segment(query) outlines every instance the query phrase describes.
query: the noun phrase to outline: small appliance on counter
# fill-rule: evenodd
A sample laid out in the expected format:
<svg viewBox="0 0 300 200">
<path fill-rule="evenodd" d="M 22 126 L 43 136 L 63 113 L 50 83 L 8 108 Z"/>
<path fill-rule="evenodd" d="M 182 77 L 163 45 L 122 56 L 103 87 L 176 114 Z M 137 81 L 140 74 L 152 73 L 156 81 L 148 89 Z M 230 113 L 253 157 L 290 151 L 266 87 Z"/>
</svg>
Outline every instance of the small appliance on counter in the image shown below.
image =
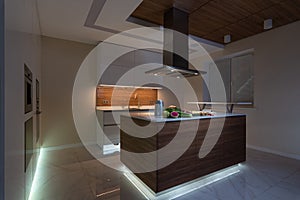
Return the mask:
<svg viewBox="0 0 300 200">
<path fill-rule="evenodd" d="M 155 104 L 155 108 L 154 115 L 157 117 L 162 117 L 162 116 L 164 109 L 164 104 L 162 100 L 157 100 Z"/>
</svg>

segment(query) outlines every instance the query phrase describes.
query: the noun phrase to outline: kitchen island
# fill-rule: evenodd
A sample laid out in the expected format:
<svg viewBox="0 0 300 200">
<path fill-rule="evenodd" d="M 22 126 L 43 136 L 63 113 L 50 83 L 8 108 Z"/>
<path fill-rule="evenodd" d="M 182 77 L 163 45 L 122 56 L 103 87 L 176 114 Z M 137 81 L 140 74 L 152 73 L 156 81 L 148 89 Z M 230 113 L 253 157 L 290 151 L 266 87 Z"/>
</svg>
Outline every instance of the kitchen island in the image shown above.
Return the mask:
<svg viewBox="0 0 300 200">
<path fill-rule="evenodd" d="M 223 113 L 217 113 L 213 116 L 196 116 L 189 118 L 161 118 L 148 114 L 143 113 L 129 116 L 121 116 L 121 161 L 145 184 L 154 192 L 158 193 L 165 190 L 193 180 L 233 165 L 237 164 L 246 160 L 246 116 L 241 114 Z"/>
</svg>

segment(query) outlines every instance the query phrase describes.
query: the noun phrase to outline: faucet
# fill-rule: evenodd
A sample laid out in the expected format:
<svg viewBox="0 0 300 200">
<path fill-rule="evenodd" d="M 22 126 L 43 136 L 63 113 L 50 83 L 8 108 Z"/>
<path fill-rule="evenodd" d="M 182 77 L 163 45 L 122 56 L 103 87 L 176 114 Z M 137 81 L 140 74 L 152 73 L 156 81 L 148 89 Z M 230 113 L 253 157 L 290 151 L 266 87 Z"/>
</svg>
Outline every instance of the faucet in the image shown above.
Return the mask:
<svg viewBox="0 0 300 200">
<path fill-rule="evenodd" d="M 138 109 L 140 109 L 140 100 L 139 95 L 140 94 L 136 93 L 135 92 L 134 99 L 137 99 L 138 103 L 137 107 L 138 105 Z"/>
</svg>

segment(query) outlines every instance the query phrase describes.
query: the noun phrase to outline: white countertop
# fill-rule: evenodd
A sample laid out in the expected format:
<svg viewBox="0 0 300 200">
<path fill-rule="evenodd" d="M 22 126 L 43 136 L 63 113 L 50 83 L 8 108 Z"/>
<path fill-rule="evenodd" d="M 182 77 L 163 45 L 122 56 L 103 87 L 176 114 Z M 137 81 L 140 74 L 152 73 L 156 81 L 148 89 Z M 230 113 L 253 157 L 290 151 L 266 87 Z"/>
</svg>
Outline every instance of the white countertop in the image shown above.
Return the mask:
<svg viewBox="0 0 300 200">
<path fill-rule="evenodd" d="M 154 110 L 154 106 L 150 105 L 148 106 L 130 106 L 130 109 L 127 107 L 129 106 L 98 106 L 97 105 L 96 110 L 103 111 L 129 111 L 127 110 L 133 109 L 139 109 L 136 111 L 141 110 Z"/>
<path fill-rule="evenodd" d="M 212 116 L 196 116 L 184 118 L 170 118 L 156 117 L 153 112 L 150 112 L 146 113 L 139 113 L 131 114 L 132 119 L 133 118 L 149 121 L 154 122 L 170 122 L 177 121 L 194 120 L 204 119 L 219 118 L 226 117 L 241 116 L 245 116 L 245 114 L 227 113 L 216 113 Z M 131 117 L 127 115 L 126 115 L 123 116 Z"/>
</svg>

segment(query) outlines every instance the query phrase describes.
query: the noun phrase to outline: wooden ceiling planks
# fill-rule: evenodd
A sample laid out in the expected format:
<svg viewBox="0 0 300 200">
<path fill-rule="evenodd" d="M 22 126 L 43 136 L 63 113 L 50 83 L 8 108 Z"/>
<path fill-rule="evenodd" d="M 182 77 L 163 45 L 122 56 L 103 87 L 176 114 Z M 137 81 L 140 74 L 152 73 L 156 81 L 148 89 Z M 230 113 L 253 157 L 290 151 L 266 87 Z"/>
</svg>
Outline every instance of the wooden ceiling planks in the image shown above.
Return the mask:
<svg viewBox="0 0 300 200">
<path fill-rule="evenodd" d="M 134 12 L 132 15 L 133 16 L 150 22 L 161 25 L 163 24 L 163 19 L 164 13 L 165 11 L 173 6 L 173 0 L 166 0 L 162 1 L 154 0 L 148 1 L 150 0 L 144 0 Z"/>
<path fill-rule="evenodd" d="M 300 0 L 163 0 L 144 0 L 134 12 L 132 16 L 158 24 L 163 25 L 163 16 L 164 12 L 173 6 L 180 9 L 184 10 L 190 14 L 189 27 L 189 32 L 194 35 L 217 42 L 223 43 L 223 36 L 227 34 L 232 34 L 232 41 L 236 41 L 265 31 L 263 28 L 263 21 L 266 19 L 273 18 L 273 28 L 277 27 L 300 20 Z"/>
<path fill-rule="evenodd" d="M 204 5 L 209 2 L 211 1 L 209 0 L 184 0 L 186 1 L 178 0 L 174 0 L 174 6 L 177 8 L 179 8 L 191 14 L 192 13 L 196 11 L 196 10 Z"/>
</svg>

